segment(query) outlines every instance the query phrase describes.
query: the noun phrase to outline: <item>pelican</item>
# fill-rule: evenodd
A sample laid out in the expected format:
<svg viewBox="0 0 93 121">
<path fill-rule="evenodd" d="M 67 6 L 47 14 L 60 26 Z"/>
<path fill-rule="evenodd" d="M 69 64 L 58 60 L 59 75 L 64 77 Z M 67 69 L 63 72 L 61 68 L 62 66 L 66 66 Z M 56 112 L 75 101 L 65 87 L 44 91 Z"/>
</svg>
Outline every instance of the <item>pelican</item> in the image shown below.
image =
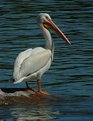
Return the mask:
<svg viewBox="0 0 93 121">
<path fill-rule="evenodd" d="M 37 80 L 37 84 L 38 88 L 37 92 L 40 93 L 44 92 L 42 91 L 40 81 L 42 76 L 50 67 L 53 60 L 54 50 L 54 44 L 50 33 L 48 29 L 52 28 L 53 29 L 54 29 L 57 34 L 59 34 L 60 37 L 66 41 L 66 43 L 71 44 L 70 42 L 64 34 L 54 23 L 49 15 L 50 14 L 44 13 L 40 13 L 37 17 L 37 22 L 39 25 L 42 31 L 46 41 L 45 40 L 45 45 L 44 49 L 43 47 L 37 47 L 32 49 L 32 48 L 26 50 L 20 53 L 19 54 L 16 59 L 15 61 L 14 68 L 13 76 L 14 84 L 22 82 L 25 82 L 28 89 L 29 87 L 27 82 L 29 81 L 36 80 Z"/>
</svg>

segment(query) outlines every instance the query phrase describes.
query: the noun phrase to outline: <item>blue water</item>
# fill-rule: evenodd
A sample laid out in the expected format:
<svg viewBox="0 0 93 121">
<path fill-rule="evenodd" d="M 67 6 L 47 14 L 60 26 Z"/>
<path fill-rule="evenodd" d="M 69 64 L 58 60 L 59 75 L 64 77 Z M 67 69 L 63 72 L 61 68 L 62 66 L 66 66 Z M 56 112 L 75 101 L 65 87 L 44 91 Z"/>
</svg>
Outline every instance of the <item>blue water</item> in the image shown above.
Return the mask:
<svg viewBox="0 0 93 121">
<path fill-rule="evenodd" d="M 33 0 L 35 1 L 27 0 L 14 0 L 16 1 L 8 0 L 1 0 L 0 5 L 0 87 L 25 87 L 25 84 L 23 83 L 16 85 L 4 80 L 9 80 L 12 76 L 13 66 L 15 59 L 19 52 L 20 52 L 31 47 L 32 48 L 44 45 L 44 38 L 36 21 L 36 17 L 38 13 L 45 12 L 50 14 L 53 20 L 59 27 L 68 37 L 72 44 L 73 45 L 69 46 L 54 33 L 52 32 L 53 39 L 55 44 L 55 53 L 54 60 L 50 69 L 43 77 L 41 81 L 42 85 L 42 89 L 62 99 L 58 101 L 43 102 L 43 101 L 29 105 L 22 105 L 0 106 L 0 119 L 10 121 L 15 121 L 13 120 L 22 121 L 26 120 L 35 121 L 43 121 L 47 120 L 52 121 L 83 121 L 81 120 L 88 121 L 93 121 L 93 1 L 91 0 Z M 36 81 L 33 81 L 28 84 L 33 88 L 37 88 Z"/>
</svg>

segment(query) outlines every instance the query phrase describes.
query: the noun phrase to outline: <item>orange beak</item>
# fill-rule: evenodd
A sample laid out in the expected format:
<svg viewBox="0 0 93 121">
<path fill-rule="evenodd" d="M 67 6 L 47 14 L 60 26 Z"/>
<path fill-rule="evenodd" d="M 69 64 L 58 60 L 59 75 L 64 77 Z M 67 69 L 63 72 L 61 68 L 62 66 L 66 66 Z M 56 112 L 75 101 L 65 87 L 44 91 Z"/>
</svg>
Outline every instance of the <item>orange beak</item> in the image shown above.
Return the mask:
<svg viewBox="0 0 93 121">
<path fill-rule="evenodd" d="M 47 17 L 47 22 L 44 22 L 43 24 L 45 28 L 53 28 L 57 33 L 57 35 L 58 33 L 60 37 L 65 40 L 67 44 L 71 45 L 71 43 L 62 31 L 57 27 L 53 21 L 48 18 Z"/>
</svg>

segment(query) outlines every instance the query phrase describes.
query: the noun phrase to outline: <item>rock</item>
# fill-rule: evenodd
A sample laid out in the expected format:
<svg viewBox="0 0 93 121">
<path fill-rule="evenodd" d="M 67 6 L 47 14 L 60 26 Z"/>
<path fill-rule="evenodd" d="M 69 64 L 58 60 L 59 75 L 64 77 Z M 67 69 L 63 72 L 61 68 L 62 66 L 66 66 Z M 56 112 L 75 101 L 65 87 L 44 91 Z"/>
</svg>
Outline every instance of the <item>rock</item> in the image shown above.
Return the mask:
<svg viewBox="0 0 93 121">
<path fill-rule="evenodd" d="M 3 88 L 1 89 L 0 90 L 0 105 L 5 105 L 20 104 L 30 104 L 34 102 L 37 102 L 38 104 L 38 101 L 43 101 L 41 100 L 46 101 L 47 100 L 48 101 L 55 98 L 53 97 L 55 96 L 48 94 L 50 93 L 44 92 L 41 94 L 37 92 L 38 93 L 31 91 L 33 90 L 29 90 L 21 88 L 15 88 L 17 89 L 13 88 Z"/>
</svg>

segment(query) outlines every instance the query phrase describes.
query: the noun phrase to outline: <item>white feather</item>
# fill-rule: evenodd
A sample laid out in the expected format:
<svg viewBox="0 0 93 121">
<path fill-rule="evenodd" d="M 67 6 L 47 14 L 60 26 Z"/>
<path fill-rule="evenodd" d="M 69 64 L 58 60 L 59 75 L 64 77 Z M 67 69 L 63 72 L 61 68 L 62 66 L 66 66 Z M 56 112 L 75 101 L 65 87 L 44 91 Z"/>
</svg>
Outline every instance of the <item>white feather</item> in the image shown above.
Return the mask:
<svg viewBox="0 0 93 121">
<path fill-rule="evenodd" d="M 20 78 L 20 74 L 19 70 L 21 66 L 21 65 L 25 59 L 29 57 L 30 56 L 32 52 L 32 48 L 31 48 L 29 49 L 28 49 L 20 53 L 19 54 L 16 59 L 15 62 L 14 67 L 13 78 L 16 80 Z"/>
<path fill-rule="evenodd" d="M 51 57 L 51 52 L 50 50 L 39 47 L 38 47 L 34 49 L 29 49 L 19 54 L 15 62 L 14 70 L 14 74 L 13 75 L 16 82 L 14 83 L 18 83 L 22 81 L 28 81 L 35 78 L 38 79 L 36 78 L 40 78 L 43 73 L 43 72 L 41 71 L 43 67 L 45 67 L 44 69 L 43 71 L 45 72 L 44 70 L 47 70 L 49 70 L 47 69 L 51 66 L 49 65 L 52 65 L 47 63 L 50 63 Z M 48 64 L 49 66 L 46 66 Z"/>
</svg>

